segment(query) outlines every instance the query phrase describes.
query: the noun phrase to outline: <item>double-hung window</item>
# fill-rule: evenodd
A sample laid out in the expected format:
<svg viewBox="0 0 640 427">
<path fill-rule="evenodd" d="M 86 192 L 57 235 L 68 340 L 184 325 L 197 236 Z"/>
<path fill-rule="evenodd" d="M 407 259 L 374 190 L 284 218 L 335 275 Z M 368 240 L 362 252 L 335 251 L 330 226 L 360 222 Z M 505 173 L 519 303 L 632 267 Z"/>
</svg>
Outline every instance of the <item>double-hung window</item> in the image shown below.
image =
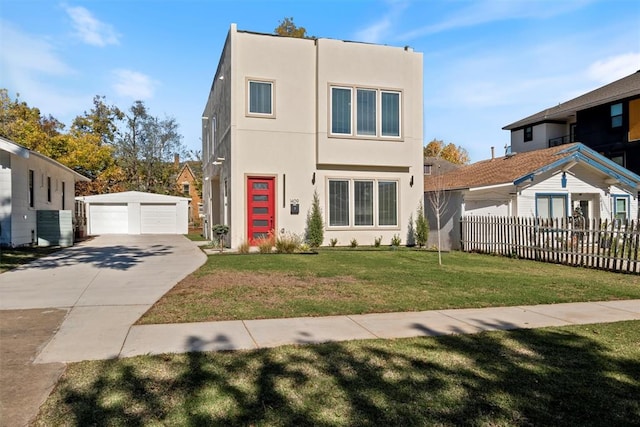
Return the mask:
<svg viewBox="0 0 640 427">
<path fill-rule="evenodd" d="M 248 115 L 256 116 L 274 117 L 274 98 L 273 94 L 274 82 L 270 81 L 248 80 Z"/>
<path fill-rule="evenodd" d="M 613 128 L 617 128 L 622 126 L 623 122 L 623 108 L 622 103 L 617 103 L 610 106 L 611 123 L 611 127 Z"/>
<path fill-rule="evenodd" d="M 331 113 L 330 134 L 336 136 L 350 136 L 372 138 L 401 138 L 401 93 L 396 91 L 367 88 L 332 86 L 330 92 L 330 103 Z M 351 123 L 355 121 L 355 129 Z"/>
<path fill-rule="evenodd" d="M 330 227 L 345 227 L 349 226 L 362 227 L 393 227 L 398 226 L 397 181 L 366 179 L 329 179 L 329 204 L 328 208 L 329 216 L 328 223 Z"/>
<path fill-rule="evenodd" d="M 627 220 L 628 216 L 629 202 L 630 197 L 625 195 L 619 196 L 613 196 L 613 214 L 615 219 L 623 221 Z"/>
<path fill-rule="evenodd" d="M 567 195 L 563 194 L 536 194 L 536 210 L 537 216 L 543 219 L 557 219 L 567 217 Z"/>
</svg>

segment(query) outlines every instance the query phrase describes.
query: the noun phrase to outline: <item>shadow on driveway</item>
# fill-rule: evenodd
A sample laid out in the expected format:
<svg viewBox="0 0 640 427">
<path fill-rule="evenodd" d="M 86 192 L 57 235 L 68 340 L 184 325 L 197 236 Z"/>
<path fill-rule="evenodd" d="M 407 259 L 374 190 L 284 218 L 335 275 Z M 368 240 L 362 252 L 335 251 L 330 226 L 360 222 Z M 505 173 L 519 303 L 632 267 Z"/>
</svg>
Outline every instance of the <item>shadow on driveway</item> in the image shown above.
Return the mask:
<svg viewBox="0 0 640 427">
<path fill-rule="evenodd" d="M 146 258 L 157 256 L 173 254 L 175 247 L 163 244 L 157 244 L 142 248 L 135 245 L 84 246 L 80 245 L 62 250 L 45 257 L 36 260 L 20 268 L 39 269 L 53 269 L 81 264 L 90 265 L 100 269 L 127 270 L 140 263 Z"/>
</svg>

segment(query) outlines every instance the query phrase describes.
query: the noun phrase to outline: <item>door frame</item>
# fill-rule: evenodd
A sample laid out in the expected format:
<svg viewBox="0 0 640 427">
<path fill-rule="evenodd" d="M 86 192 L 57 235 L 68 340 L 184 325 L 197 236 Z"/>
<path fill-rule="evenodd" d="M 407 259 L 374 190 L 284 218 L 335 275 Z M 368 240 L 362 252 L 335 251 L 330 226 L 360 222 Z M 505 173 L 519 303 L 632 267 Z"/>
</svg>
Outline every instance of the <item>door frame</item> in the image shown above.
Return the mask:
<svg viewBox="0 0 640 427">
<path fill-rule="evenodd" d="M 245 173 L 244 180 L 244 189 L 245 193 L 244 198 L 245 203 L 244 206 L 245 217 L 244 224 L 244 229 L 246 240 L 253 246 L 253 240 L 249 233 L 249 224 L 250 216 L 248 199 L 250 190 L 249 185 L 250 179 L 258 179 L 271 180 L 273 187 L 273 198 L 272 202 L 273 216 L 273 226 L 274 234 L 277 229 L 278 218 L 277 213 L 278 187 L 277 184 L 277 174 L 251 174 Z"/>
</svg>

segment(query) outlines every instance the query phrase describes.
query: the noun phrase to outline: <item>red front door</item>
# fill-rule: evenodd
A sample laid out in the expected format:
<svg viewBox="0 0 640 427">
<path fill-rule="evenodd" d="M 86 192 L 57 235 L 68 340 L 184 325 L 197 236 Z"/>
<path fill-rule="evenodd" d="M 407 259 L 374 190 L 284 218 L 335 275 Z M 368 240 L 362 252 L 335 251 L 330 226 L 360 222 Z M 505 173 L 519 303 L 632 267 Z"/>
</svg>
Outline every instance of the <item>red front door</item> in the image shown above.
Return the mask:
<svg viewBox="0 0 640 427">
<path fill-rule="evenodd" d="M 274 211 L 275 207 L 274 198 L 274 178 L 249 177 L 247 182 L 248 188 L 247 190 L 248 198 L 247 204 L 248 208 L 248 235 L 250 243 L 255 244 L 256 239 L 266 238 L 270 231 L 274 230 Z"/>
</svg>

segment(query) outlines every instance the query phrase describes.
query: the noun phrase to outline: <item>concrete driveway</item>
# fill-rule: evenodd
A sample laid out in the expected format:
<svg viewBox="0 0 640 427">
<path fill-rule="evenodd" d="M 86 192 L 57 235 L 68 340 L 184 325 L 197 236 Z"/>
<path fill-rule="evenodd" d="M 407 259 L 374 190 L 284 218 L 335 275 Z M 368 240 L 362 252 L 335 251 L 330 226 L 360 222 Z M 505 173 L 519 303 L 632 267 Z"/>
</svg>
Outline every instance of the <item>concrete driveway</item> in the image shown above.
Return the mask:
<svg viewBox="0 0 640 427">
<path fill-rule="evenodd" d="M 35 359 L 35 363 L 68 362 L 114 358 L 118 356 L 132 324 L 154 303 L 178 282 L 206 262 L 206 257 L 195 243 L 179 235 L 109 235 L 99 236 L 14 270 L 5 273 L 0 276 L 0 310 L 45 308 L 55 308 L 69 310 L 58 331 Z"/>
</svg>

